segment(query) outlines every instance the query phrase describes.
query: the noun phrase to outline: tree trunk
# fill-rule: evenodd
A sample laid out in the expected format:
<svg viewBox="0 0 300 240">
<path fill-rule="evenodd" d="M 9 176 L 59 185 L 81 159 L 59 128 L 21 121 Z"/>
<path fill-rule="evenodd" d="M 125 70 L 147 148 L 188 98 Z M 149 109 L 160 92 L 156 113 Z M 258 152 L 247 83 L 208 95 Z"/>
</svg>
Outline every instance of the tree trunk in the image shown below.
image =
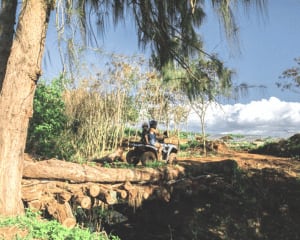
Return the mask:
<svg viewBox="0 0 300 240">
<path fill-rule="evenodd" d="M 0 92 L 1 92 L 3 80 L 5 75 L 7 63 L 11 48 L 13 40 L 14 32 L 15 19 L 17 6 L 17 0 L 2 0 L 1 2 L 0 15 L 0 65 Z"/>
<path fill-rule="evenodd" d="M 41 72 L 41 61 L 44 48 L 50 8 L 48 1 L 42 0 L 28 0 L 22 2 L 22 8 L 19 17 L 16 33 L 8 60 L 7 66 L 0 97 L 0 184 L 1 188 L 0 199 L 0 215 L 11 216 L 18 215 L 23 213 L 23 205 L 21 199 L 21 185 L 23 166 L 24 151 L 29 119 L 32 115 L 33 107 L 32 105 L 36 84 Z"/>
</svg>

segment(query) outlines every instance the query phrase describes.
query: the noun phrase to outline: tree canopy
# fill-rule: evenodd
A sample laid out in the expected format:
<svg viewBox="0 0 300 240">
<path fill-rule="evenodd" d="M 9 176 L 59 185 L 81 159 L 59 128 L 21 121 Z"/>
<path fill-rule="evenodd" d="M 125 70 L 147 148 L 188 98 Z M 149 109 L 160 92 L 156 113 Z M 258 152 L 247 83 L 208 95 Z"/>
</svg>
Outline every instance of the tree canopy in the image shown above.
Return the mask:
<svg viewBox="0 0 300 240">
<path fill-rule="evenodd" d="M 281 81 L 276 83 L 276 85 L 280 88 L 284 90 L 290 90 L 299 93 L 300 83 L 300 58 L 295 58 L 295 61 L 297 65 L 288 69 L 284 71 L 280 77 Z"/>
</svg>

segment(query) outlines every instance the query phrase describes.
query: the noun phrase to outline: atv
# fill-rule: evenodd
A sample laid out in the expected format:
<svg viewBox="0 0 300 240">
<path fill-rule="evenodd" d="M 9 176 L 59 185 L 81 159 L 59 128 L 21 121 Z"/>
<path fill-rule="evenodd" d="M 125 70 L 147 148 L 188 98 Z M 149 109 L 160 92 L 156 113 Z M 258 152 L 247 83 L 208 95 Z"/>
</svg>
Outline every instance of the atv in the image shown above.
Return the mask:
<svg viewBox="0 0 300 240">
<path fill-rule="evenodd" d="M 126 161 L 130 164 L 137 165 L 140 161 L 144 166 L 151 162 L 154 162 L 158 160 L 158 148 L 154 147 L 153 145 L 147 144 L 146 144 L 141 141 L 142 142 L 132 142 L 128 145 L 134 149 L 130 150 L 129 150 L 126 156 Z M 160 142 L 162 146 L 162 160 L 169 164 L 172 164 L 177 159 L 177 155 L 178 149 L 176 145 L 167 143 L 164 143 L 164 139 L 160 141 Z"/>
</svg>

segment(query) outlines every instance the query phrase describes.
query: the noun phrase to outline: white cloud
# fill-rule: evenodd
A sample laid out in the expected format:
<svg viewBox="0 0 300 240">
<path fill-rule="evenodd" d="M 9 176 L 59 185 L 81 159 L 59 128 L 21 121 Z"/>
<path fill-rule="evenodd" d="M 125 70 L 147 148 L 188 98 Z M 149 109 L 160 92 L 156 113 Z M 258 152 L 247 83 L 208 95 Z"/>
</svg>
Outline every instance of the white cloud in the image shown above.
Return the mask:
<svg viewBox="0 0 300 240">
<path fill-rule="evenodd" d="M 253 101 L 247 104 L 222 105 L 221 107 L 210 107 L 207 112 L 206 121 L 206 132 L 209 134 L 220 134 L 237 133 L 247 135 L 272 136 L 277 137 L 285 137 L 293 135 L 295 133 L 300 132 L 300 103 L 296 102 L 288 102 L 282 101 L 275 97 L 271 97 L 270 99 L 263 99 L 259 101 Z M 188 125 L 189 130 L 200 132 L 200 122 L 199 118 L 195 113 L 191 113 L 189 118 Z"/>
</svg>

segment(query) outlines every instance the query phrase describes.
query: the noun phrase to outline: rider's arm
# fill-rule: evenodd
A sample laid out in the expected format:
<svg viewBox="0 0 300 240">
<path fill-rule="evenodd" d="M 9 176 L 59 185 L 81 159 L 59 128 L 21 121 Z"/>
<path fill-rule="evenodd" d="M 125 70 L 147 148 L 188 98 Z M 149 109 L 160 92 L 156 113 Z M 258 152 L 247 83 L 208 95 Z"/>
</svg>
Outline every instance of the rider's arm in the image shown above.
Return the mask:
<svg viewBox="0 0 300 240">
<path fill-rule="evenodd" d="M 146 135 L 144 136 L 146 144 L 149 144 L 149 139 L 148 134 L 144 134 Z"/>
</svg>

